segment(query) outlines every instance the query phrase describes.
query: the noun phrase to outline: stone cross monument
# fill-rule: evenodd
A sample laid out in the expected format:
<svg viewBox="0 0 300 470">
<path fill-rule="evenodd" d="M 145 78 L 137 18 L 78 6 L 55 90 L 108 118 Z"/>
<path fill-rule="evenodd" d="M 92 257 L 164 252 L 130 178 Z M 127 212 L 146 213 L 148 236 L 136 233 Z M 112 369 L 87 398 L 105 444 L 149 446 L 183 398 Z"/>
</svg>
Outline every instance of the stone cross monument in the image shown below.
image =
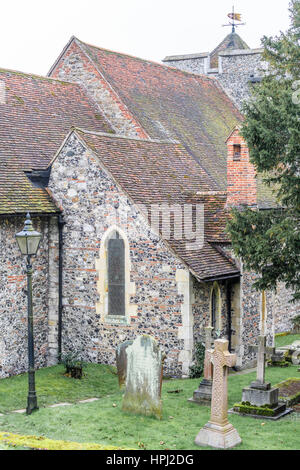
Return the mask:
<svg viewBox="0 0 300 470">
<path fill-rule="evenodd" d="M 197 404 L 210 406 L 211 400 L 212 387 L 213 367 L 210 357 L 211 351 L 212 336 L 212 332 L 214 328 L 208 325 L 205 329 L 205 347 L 204 370 L 204 378 L 200 383 L 198 389 L 194 390 L 193 397 L 189 399 L 190 402 L 199 403 Z"/>
<path fill-rule="evenodd" d="M 250 387 L 243 388 L 242 397 L 242 402 L 250 402 L 251 405 L 258 406 L 268 405 L 271 407 L 275 407 L 278 403 L 279 388 L 271 388 L 271 383 L 265 381 L 265 364 L 267 351 L 266 344 L 265 326 L 266 312 L 266 296 L 265 291 L 262 291 L 261 313 L 260 330 L 260 336 L 258 337 L 257 358 L 257 376 L 255 381 L 251 382 Z M 252 347 L 252 350 L 257 349 Z"/>
<path fill-rule="evenodd" d="M 236 354 L 232 354 L 228 352 L 228 340 L 220 339 L 214 341 L 215 349 L 210 351 L 208 355 L 213 364 L 213 380 L 211 406 L 211 416 L 210 420 L 199 432 L 195 440 L 195 444 L 201 446 L 210 446 L 224 449 L 233 447 L 241 442 L 241 438 L 236 430 L 229 422 L 227 418 L 227 408 L 228 404 L 227 387 L 228 368 L 234 366 L 236 362 Z"/>
</svg>

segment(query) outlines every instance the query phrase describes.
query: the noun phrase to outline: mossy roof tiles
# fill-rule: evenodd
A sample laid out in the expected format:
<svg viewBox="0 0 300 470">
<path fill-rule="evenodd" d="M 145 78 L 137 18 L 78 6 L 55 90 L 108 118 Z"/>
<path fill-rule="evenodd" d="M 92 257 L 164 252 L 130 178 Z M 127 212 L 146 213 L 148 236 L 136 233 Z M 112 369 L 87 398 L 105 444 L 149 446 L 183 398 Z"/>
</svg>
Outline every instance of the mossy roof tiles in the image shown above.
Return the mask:
<svg viewBox="0 0 300 470">
<path fill-rule="evenodd" d="M 242 118 L 238 110 L 220 87 L 215 79 L 185 72 L 152 62 L 88 45 L 79 41 L 82 48 L 122 100 L 132 114 L 152 139 L 174 139 L 180 141 L 187 151 L 200 163 L 212 180 L 211 189 L 217 188 L 226 189 L 226 164 L 227 152 L 225 141 L 231 129 L 239 123 Z"/>
<path fill-rule="evenodd" d="M 72 126 L 83 126 L 87 129 L 95 131 L 112 131 L 110 127 L 102 116 L 94 103 L 90 101 L 83 89 L 78 85 L 20 72 L 5 70 L 0 70 L 0 82 L 5 85 L 5 102 L 0 105 L 0 144 L 1 184 L 0 213 L 15 213 L 24 207 L 24 211 L 33 210 L 33 206 L 42 211 L 53 211 L 48 203 L 49 197 L 44 190 L 32 187 L 22 170 L 42 169 L 47 167 L 68 132 Z"/>
<path fill-rule="evenodd" d="M 32 184 L 20 167 L 18 160 L 14 158 L 12 158 L 8 161 L 0 155 L 0 214 L 23 214 L 29 211 L 32 213 L 47 213 L 51 214 L 59 212 L 59 210 L 48 193 L 43 189 Z"/>
</svg>

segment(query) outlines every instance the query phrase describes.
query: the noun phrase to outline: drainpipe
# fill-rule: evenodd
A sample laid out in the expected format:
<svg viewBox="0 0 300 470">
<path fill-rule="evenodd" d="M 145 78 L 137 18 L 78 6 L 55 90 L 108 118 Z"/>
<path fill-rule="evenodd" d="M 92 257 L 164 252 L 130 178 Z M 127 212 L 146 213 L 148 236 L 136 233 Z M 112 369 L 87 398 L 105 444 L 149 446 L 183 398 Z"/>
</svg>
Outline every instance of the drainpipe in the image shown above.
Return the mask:
<svg viewBox="0 0 300 470">
<path fill-rule="evenodd" d="M 62 344 L 62 321 L 63 305 L 62 300 L 63 292 L 62 294 L 63 286 L 63 226 L 65 225 L 65 221 L 63 219 L 63 215 L 59 213 L 58 218 L 58 222 L 59 254 L 58 278 L 58 361 L 61 362 Z"/>
</svg>

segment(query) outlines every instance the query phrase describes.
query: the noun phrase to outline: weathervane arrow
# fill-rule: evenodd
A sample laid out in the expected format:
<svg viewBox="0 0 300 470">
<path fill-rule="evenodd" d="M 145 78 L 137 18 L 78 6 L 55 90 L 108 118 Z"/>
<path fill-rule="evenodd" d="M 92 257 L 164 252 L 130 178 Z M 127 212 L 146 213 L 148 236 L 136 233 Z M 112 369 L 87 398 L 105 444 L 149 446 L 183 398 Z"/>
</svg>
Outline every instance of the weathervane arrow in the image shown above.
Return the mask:
<svg viewBox="0 0 300 470">
<path fill-rule="evenodd" d="M 242 18 L 242 15 L 239 13 L 235 13 L 234 9 L 234 5 L 232 11 L 232 12 L 227 15 L 227 16 L 233 21 L 228 23 L 230 24 L 221 25 L 224 26 L 231 26 L 232 28 L 232 33 L 236 33 L 235 32 L 236 27 L 247 24 L 245 23 L 235 23 L 235 21 L 241 22 Z"/>
</svg>

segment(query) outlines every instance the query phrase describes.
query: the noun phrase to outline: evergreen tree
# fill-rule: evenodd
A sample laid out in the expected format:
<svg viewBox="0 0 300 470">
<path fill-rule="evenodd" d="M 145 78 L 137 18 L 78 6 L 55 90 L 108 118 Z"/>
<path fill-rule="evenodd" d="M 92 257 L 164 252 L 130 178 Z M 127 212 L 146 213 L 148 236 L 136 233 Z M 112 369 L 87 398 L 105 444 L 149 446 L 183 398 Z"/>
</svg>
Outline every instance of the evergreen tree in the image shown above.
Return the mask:
<svg viewBox="0 0 300 470">
<path fill-rule="evenodd" d="M 241 132 L 249 147 L 250 153 L 250 160 L 254 165 L 258 176 L 262 177 L 265 184 L 272 188 L 278 204 L 277 208 L 266 210 L 255 210 L 248 208 L 241 210 L 233 209 L 228 227 L 235 253 L 242 259 L 245 268 L 261 275 L 254 285 L 259 289 L 274 289 L 279 280 L 294 292 L 294 300 L 300 299 L 300 276 L 299 272 L 300 258 L 300 114 L 300 0 L 292 0 L 290 10 L 292 23 L 288 31 L 274 38 L 263 37 L 262 41 L 264 49 L 263 58 L 269 65 L 268 72 L 261 82 L 253 87 L 252 97 L 243 110 L 245 117 Z"/>
</svg>

